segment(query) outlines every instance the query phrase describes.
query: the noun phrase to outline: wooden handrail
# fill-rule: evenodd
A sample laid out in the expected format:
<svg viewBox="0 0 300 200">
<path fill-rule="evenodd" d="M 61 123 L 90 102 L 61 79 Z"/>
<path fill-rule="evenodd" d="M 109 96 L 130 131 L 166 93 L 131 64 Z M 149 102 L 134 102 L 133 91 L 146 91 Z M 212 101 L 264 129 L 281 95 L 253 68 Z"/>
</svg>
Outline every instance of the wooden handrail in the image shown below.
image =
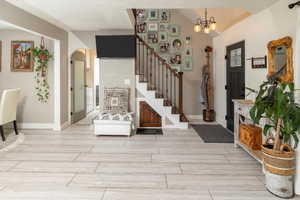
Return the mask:
<svg viewBox="0 0 300 200">
<path fill-rule="evenodd" d="M 146 46 L 147 48 L 151 50 L 154 55 L 162 62 L 163 62 L 167 65 L 166 66 L 171 72 L 176 73 L 177 78 L 178 76 L 178 70 L 174 69 L 167 63 L 165 63 L 167 61 L 164 59 L 154 51 L 152 47 L 145 42 L 140 36 L 136 35 L 136 36 L 142 44 Z"/>
<path fill-rule="evenodd" d="M 137 46 L 136 69 L 136 74 L 139 74 L 141 78 L 140 81 L 148 82 L 148 89 L 156 91 L 159 97 L 164 99 L 165 101 L 164 103 L 169 106 L 172 106 L 172 111 L 176 112 L 180 114 L 180 119 L 183 121 L 189 122 L 188 121 L 183 111 L 183 72 L 179 72 L 178 70 L 174 69 L 148 44 L 139 36 L 136 34 L 137 43 L 138 47 Z M 156 80 L 156 74 L 158 74 L 158 78 Z M 156 60 L 157 59 L 158 63 L 156 66 Z M 140 55 L 141 51 L 143 56 Z"/>
</svg>

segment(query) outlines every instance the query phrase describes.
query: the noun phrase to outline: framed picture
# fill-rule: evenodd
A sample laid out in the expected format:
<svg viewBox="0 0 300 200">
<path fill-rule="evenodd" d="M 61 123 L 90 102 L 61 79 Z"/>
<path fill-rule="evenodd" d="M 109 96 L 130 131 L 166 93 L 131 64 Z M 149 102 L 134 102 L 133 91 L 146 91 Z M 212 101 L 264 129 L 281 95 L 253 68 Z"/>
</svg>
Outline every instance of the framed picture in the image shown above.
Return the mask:
<svg viewBox="0 0 300 200">
<path fill-rule="evenodd" d="M 170 60 L 170 64 L 173 65 L 181 65 L 182 63 L 182 58 L 181 54 L 177 53 L 172 55 L 171 54 Z"/>
<path fill-rule="evenodd" d="M 168 28 L 169 24 L 164 23 L 160 23 L 159 26 L 159 31 L 162 32 L 167 32 L 168 30 Z"/>
<path fill-rule="evenodd" d="M 170 20 L 170 10 L 166 9 L 161 9 L 160 12 L 160 22 L 164 23 L 168 23 Z"/>
<path fill-rule="evenodd" d="M 147 38 L 149 43 L 151 44 L 152 43 L 153 44 L 157 44 L 158 42 L 158 33 L 156 32 L 148 32 L 148 38 Z"/>
<path fill-rule="evenodd" d="M 12 41 L 11 44 L 11 71 L 16 72 L 33 72 L 33 55 L 32 51 L 34 47 L 34 42 L 32 41 Z"/>
<path fill-rule="evenodd" d="M 136 12 L 137 16 L 137 21 L 140 22 L 145 22 L 147 19 L 148 14 L 147 16 L 147 10 L 145 9 L 137 9 L 137 14 Z"/>
<path fill-rule="evenodd" d="M 148 19 L 152 21 L 154 21 L 158 20 L 159 16 L 158 15 L 158 9 L 148 9 Z"/>
<path fill-rule="evenodd" d="M 184 59 L 182 66 L 182 70 L 185 71 L 189 71 L 193 69 L 192 66 L 192 62 L 193 64 L 192 60 L 192 56 L 185 56 Z"/>
<path fill-rule="evenodd" d="M 137 25 L 137 33 L 146 33 L 147 29 L 147 25 L 146 22 L 144 22 Z"/>
<path fill-rule="evenodd" d="M 180 26 L 176 24 L 172 24 L 170 25 L 169 26 L 170 36 L 176 37 L 180 35 Z"/>
<path fill-rule="evenodd" d="M 166 32 L 159 32 L 159 40 L 160 42 L 164 42 L 168 41 L 168 33 Z"/>
<path fill-rule="evenodd" d="M 2 41 L 0 41 L 0 71 L 1 73 L 2 61 Z"/>
<path fill-rule="evenodd" d="M 183 44 L 180 38 L 178 37 L 174 37 L 176 38 L 172 38 L 171 41 L 172 51 L 175 52 L 181 52 L 182 50 Z"/>
<path fill-rule="evenodd" d="M 168 55 L 161 55 L 161 57 L 165 60 L 167 64 L 170 64 L 170 55 L 166 54 Z"/>
<path fill-rule="evenodd" d="M 159 52 L 162 53 L 169 53 L 170 47 L 170 46 L 169 42 L 160 42 L 159 45 Z"/>
<path fill-rule="evenodd" d="M 157 32 L 158 30 L 158 23 L 148 23 L 148 31 L 151 32 L 152 31 L 153 32 Z"/>
<path fill-rule="evenodd" d="M 192 48 L 190 47 L 186 47 L 184 53 L 185 56 L 192 56 Z"/>
<path fill-rule="evenodd" d="M 187 36 L 185 42 L 187 46 L 190 46 L 191 44 L 191 36 Z"/>
</svg>

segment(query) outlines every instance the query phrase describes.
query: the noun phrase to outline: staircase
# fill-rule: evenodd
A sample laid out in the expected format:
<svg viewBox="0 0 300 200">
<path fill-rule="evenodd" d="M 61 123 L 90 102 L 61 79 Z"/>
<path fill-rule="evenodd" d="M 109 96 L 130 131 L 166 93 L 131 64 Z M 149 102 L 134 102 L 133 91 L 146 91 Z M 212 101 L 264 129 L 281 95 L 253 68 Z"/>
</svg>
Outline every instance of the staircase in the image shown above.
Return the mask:
<svg viewBox="0 0 300 200">
<path fill-rule="evenodd" d="M 162 118 L 162 122 L 165 128 L 173 128 L 188 129 L 188 121 L 183 111 L 183 98 L 182 94 L 183 86 L 182 78 L 183 76 L 183 72 L 179 72 L 175 69 L 172 69 L 170 65 L 162 58 L 140 37 L 136 34 L 136 64 L 135 68 L 136 80 L 136 88 L 141 95 L 143 95 L 146 101 Z"/>
</svg>

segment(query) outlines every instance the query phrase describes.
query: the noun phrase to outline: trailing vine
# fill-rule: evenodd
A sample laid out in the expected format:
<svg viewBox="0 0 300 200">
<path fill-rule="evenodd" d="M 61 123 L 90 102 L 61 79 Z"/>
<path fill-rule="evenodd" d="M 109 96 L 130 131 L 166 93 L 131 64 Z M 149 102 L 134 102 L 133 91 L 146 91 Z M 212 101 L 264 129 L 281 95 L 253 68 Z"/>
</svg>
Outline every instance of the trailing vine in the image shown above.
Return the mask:
<svg viewBox="0 0 300 200">
<path fill-rule="evenodd" d="M 48 66 L 49 62 L 53 57 L 53 56 L 45 47 L 44 43 L 44 39 L 42 37 L 40 47 L 37 47 L 33 48 L 34 67 L 35 77 L 36 84 L 35 89 L 38 100 L 39 101 L 43 103 L 47 103 L 49 99 L 50 93 L 49 88 L 50 90 L 50 87 L 48 81 Z"/>
</svg>

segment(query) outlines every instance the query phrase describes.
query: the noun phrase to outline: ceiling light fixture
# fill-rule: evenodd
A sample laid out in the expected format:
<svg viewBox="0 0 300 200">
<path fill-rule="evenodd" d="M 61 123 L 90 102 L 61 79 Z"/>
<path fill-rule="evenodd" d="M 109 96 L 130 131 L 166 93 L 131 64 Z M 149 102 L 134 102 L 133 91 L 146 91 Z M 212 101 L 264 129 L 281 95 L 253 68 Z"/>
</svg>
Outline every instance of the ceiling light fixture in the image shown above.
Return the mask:
<svg viewBox="0 0 300 200">
<path fill-rule="evenodd" d="M 215 31 L 216 29 L 216 25 L 217 27 L 216 21 L 214 17 L 210 17 L 209 21 L 208 18 L 207 8 L 205 8 L 205 14 L 204 18 L 198 18 L 196 24 L 194 26 L 194 30 L 195 32 L 199 32 L 203 31 L 204 33 L 208 34 L 212 31 Z"/>
</svg>

